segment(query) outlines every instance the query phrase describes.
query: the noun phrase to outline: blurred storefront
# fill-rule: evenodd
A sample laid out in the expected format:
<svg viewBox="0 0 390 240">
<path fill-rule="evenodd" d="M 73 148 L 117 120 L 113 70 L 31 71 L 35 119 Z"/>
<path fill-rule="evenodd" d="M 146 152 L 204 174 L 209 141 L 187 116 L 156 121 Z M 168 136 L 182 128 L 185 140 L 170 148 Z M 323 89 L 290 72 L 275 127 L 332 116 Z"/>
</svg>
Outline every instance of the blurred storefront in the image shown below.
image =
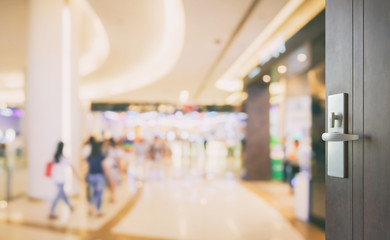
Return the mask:
<svg viewBox="0 0 390 240">
<path fill-rule="evenodd" d="M 87 120 L 86 136 L 94 136 L 98 139 L 104 139 L 113 138 L 120 141 L 125 144 L 126 149 L 131 153 L 133 142 L 142 139 L 147 143 L 151 143 L 154 137 L 158 137 L 162 139 L 169 145 L 172 152 L 172 166 L 180 168 L 189 162 L 193 165 L 199 165 L 198 167 L 205 169 L 207 164 L 212 164 L 219 162 L 221 173 L 226 170 L 233 173 L 238 177 L 241 172 L 241 165 L 242 143 L 244 138 L 247 115 L 229 106 L 178 106 L 162 104 L 126 104 L 122 105 L 94 104 L 91 111 L 88 115 Z"/>
<path fill-rule="evenodd" d="M 285 163 L 289 149 L 293 147 L 295 141 L 299 140 L 299 163 L 300 171 L 306 173 L 310 182 L 309 200 L 307 198 L 309 213 L 307 218 L 324 228 L 325 210 L 325 145 L 320 136 L 325 127 L 325 27 L 325 13 L 323 11 L 286 42 L 280 42 L 267 59 L 263 61 L 250 72 L 244 81 L 245 89 L 248 93 L 248 99 L 245 106 L 250 106 L 251 99 L 262 99 L 257 105 L 258 110 L 246 107 L 248 115 L 248 129 L 256 125 L 269 127 L 269 140 L 260 136 L 257 141 L 268 141 L 270 163 L 264 163 L 258 168 L 270 168 L 270 179 L 283 181 L 285 177 Z M 262 123 L 250 123 L 251 116 L 262 115 L 270 116 L 264 120 L 257 117 Z M 247 139 L 251 139 L 250 135 L 254 128 L 247 132 Z M 259 112 L 264 106 L 268 107 L 268 111 Z M 259 160 L 260 155 L 252 157 Z M 253 161 L 248 157 L 247 162 Z M 255 143 L 259 146 L 263 143 Z M 262 149 L 265 153 L 268 149 Z M 255 91 L 252 89 L 260 89 Z"/>
<path fill-rule="evenodd" d="M 23 141 L 22 137 L 23 129 L 23 118 L 24 113 L 22 110 L 15 108 L 10 108 L 6 107 L 0 109 L 0 201 L 9 200 L 15 197 L 25 194 L 27 186 L 26 183 L 26 162 L 23 156 Z"/>
</svg>

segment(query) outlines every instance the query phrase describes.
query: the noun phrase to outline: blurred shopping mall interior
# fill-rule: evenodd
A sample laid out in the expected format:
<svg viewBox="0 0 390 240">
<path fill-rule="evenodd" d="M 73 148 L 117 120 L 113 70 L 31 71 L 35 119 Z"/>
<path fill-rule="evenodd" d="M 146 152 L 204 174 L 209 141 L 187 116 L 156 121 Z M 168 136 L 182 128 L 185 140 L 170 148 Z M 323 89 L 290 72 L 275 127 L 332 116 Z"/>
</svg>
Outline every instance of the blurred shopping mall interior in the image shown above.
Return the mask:
<svg viewBox="0 0 390 240">
<path fill-rule="evenodd" d="M 51 239 L 55 240 L 84 239 L 134 240 L 187 239 L 216 240 L 240 239 L 247 240 L 325 240 L 325 144 L 320 138 L 325 129 L 325 0 L 0 0 L 0 239 Z"/>
</svg>

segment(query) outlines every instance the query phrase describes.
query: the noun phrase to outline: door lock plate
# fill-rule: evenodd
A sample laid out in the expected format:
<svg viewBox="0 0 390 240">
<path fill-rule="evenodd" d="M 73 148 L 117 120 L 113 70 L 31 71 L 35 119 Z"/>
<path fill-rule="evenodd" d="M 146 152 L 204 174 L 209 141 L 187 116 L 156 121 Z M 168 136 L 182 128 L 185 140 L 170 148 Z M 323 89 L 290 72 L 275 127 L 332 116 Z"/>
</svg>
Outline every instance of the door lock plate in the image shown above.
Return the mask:
<svg viewBox="0 0 390 240">
<path fill-rule="evenodd" d="M 348 94 L 344 93 L 339 94 L 331 95 L 328 96 L 328 107 L 327 112 L 328 116 L 328 133 L 339 133 L 343 134 L 347 132 L 348 116 Z M 346 177 L 348 145 L 348 142 L 344 141 L 338 142 L 327 142 L 328 146 L 327 147 L 328 156 L 327 154 L 328 164 L 328 175 L 335 177 L 344 178 Z"/>
</svg>

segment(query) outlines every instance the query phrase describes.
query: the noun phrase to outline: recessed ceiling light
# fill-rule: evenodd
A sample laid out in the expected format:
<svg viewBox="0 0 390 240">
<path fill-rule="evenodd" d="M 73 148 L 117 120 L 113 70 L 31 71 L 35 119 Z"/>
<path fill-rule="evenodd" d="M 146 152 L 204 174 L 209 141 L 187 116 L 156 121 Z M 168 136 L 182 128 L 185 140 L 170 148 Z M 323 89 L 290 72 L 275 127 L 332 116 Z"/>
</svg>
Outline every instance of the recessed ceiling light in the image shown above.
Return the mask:
<svg viewBox="0 0 390 240">
<path fill-rule="evenodd" d="M 306 54 L 301 53 L 297 55 L 297 60 L 300 62 L 304 62 L 308 59 L 307 58 Z"/>
<path fill-rule="evenodd" d="M 271 81 L 271 77 L 268 75 L 264 75 L 263 78 L 263 82 L 268 83 Z"/>
<path fill-rule="evenodd" d="M 180 94 L 179 98 L 180 102 L 184 103 L 188 100 L 189 96 L 189 92 L 186 90 L 184 90 L 180 92 Z"/>
<path fill-rule="evenodd" d="M 277 69 L 279 73 L 283 74 L 287 72 L 287 67 L 284 65 L 280 65 Z"/>
</svg>

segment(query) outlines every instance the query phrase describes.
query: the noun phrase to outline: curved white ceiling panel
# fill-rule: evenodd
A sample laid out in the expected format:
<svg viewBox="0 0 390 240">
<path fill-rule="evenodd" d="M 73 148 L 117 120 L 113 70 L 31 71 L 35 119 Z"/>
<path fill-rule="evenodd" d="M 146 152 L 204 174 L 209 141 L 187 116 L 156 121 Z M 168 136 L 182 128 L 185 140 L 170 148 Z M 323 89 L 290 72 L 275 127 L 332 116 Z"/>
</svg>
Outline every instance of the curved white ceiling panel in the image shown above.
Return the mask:
<svg viewBox="0 0 390 240">
<path fill-rule="evenodd" d="M 77 2 L 82 13 L 81 15 L 83 23 L 83 47 L 82 52 L 80 56 L 79 63 L 79 71 L 80 77 L 82 77 L 92 73 L 102 66 L 108 56 L 110 48 L 108 37 L 105 30 L 103 25 L 99 18 L 89 4 L 84 0 L 78 0 Z"/>
<path fill-rule="evenodd" d="M 146 0 L 141 1 L 135 0 L 119 0 L 115 6 L 109 1 L 90 0 L 91 5 L 95 9 L 103 24 L 108 34 L 111 46 L 111 50 L 107 59 L 101 68 L 84 78 L 81 83 L 81 94 L 82 98 L 91 99 L 95 99 L 109 96 L 131 91 L 150 84 L 164 77 L 175 65 L 180 56 L 184 42 L 185 34 L 185 20 L 183 4 L 181 0 L 166 0 L 162 1 Z"/>
</svg>

